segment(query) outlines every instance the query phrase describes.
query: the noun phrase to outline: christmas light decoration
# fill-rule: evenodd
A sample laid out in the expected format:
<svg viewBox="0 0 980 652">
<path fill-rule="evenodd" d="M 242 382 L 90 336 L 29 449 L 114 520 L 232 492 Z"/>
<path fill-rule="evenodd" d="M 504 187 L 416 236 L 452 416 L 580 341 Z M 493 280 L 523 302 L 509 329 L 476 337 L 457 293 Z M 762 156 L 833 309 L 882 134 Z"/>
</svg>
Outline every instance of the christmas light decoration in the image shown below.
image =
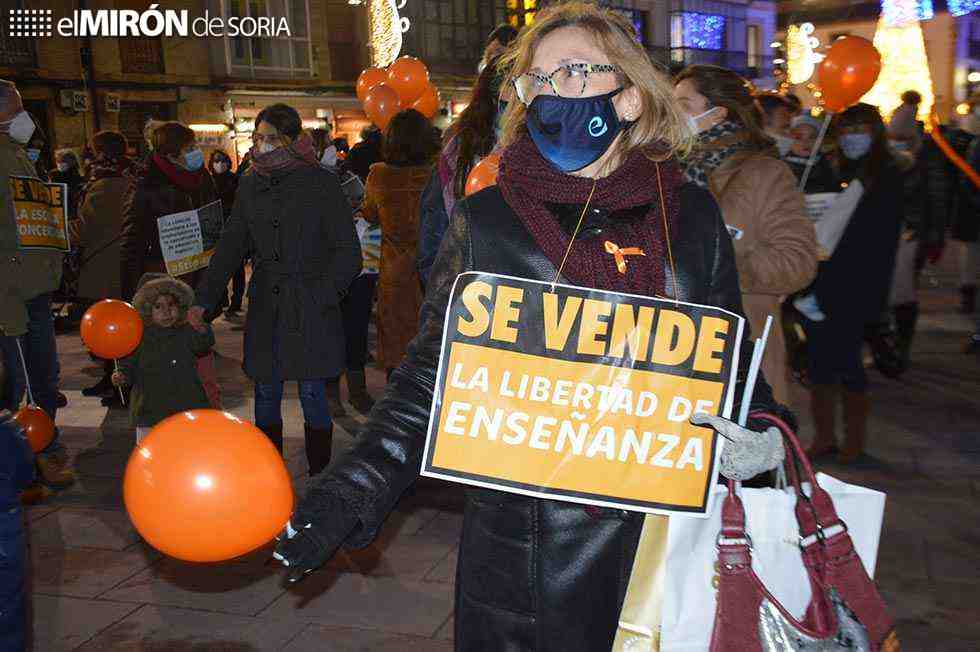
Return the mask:
<svg viewBox="0 0 980 652">
<path fill-rule="evenodd" d="M 947 0 L 947 6 L 951 16 L 963 16 L 975 11 L 980 10 L 980 0 Z"/>
<path fill-rule="evenodd" d="M 810 23 L 804 23 L 800 25 L 789 25 L 786 36 L 786 44 L 788 81 L 792 84 L 801 84 L 812 78 L 818 59 L 815 50 L 819 45 L 819 40 L 813 36 L 814 26 Z"/>
<path fill-rule="evenodd" d="M 405 6 L 407 0 L 371 0 L 369 10 L 370 46 L 373 66 L 383 68 L 391 64 L 399 55 L 402 45 L 402 33 L 407 31 L 410 27 L 410 22 L 408 18 L 399 16 L 399 10 Z"/>
<path fill-rule="evenodd" d="M 918 110 L 918 119 L 923 120 L 928 118 L 934 103 L 933 85 L 927 59 L 922 31 L 918 21 L 919 3 L 915 0 L 882 0 L 882 11 L 873 41 L 882 58 L 882 70 L 874 87 L 863 97 L 862 101 L 876 106 L 887 119 L 901 104 L 901 96 L 905 91 L 914 90 L 921 94 L 922 100 Z"/>
<path fill-rule="evenodd" d="M 691 12 L 683 12 L 683 43 L 685 47 L 709 50 L 721 50 L 724 46 L 725 22 L 724 16 Z"/>
</svg>

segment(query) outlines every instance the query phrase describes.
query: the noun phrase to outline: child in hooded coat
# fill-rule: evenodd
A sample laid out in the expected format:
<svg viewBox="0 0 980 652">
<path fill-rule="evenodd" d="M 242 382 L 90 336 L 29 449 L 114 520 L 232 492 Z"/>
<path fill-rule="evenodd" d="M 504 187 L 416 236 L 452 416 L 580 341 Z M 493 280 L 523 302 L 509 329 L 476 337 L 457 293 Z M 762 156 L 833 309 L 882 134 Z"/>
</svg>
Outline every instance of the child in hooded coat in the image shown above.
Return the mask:
<svg viewBox="0 0 980 652">
<path fill-rule="evenodd" d="M 194 300 L 194 292 L 185 282 L 164 275 L 146 275 L 142 279 L 132 302 L 144 320 L 144 334 L 140 345 L 132 355 L 120 361 L 118 370 L 111 379 L 116 386 L 132 386 L 130 409 L 132 422 L 137 430 L 137 445 L 141 442 L 146 433 L 160 421 L 181 411 L 211 407 L 196 366 L 197 357 L 204 354 L 213 346 L 215 339 L 210 325 L 204 325 L 201 330 L 195 330 L 186 320 L 188 310 Z"/>
</svg>

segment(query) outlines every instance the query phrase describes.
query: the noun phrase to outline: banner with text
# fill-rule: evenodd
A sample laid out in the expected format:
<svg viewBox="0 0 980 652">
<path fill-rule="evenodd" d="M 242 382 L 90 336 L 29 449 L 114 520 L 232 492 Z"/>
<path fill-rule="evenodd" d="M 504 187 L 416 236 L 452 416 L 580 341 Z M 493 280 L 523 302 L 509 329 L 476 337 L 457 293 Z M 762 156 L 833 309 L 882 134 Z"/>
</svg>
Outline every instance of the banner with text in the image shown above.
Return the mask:
<svg viewBox="0 0 980 652">
<path fill-rule="evenodd" d="M 175 277 L 193 272 L 208 266 L 221 232 L 223 221 L 222 202 L 218 200 L 196 209 L 167 215 L 158 218 L 158 227 L 161 249 L 168 274 Z"/>
<path fill-rule="evenodd" d="M 711 428 L 695 427 L 688 420 L 695 411 L 730 416 L 744 319 L 719 308 L 473 272 L 457 277 L 447 312 L 441 356 L 421 475 L 522 494 L 644 512 L 705 516 L 710 488 L 717 480 L 719 440 Z"/>
<path fill-rule="evenodd" d="M 67 217 L 67 184 L 45 182 L 36 178 L 11 175 L 9 181 L 14 208 L 20 246 L 25 249 L 48 250 L 66 252 L 70 251 L 70 242 Z"/>
</svg>

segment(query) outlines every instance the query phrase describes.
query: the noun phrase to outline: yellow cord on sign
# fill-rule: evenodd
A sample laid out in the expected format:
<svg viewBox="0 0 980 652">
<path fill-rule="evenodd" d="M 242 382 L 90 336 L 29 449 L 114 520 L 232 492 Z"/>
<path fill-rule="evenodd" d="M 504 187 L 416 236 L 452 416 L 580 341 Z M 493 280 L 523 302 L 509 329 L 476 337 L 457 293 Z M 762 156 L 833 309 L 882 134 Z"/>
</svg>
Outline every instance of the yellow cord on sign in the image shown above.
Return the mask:
<svg viewBox="0 0 980 652">
<path fill-rule="evenodd" d="M 551 285 L 551 290 L 553 291 L 562 272 L 573 245 L 581 227 L 584 217 L 590 205 L 597 186 L 597 180 L 593 180 L 593 185 L 579 218 L 570 240 L 568 246 Z"/>
</svg>

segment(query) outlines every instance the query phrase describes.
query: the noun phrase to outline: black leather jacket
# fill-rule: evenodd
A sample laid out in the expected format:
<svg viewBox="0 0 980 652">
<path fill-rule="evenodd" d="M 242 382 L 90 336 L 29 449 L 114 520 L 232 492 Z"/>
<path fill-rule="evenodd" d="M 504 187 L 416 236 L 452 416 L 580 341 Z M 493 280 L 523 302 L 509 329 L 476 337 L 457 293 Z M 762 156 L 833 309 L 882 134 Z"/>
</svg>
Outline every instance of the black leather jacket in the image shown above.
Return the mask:
<svg viewBox="0 0 980 652">
<path fill-rule="evenodd" d="M 533 498 L 478 488 L 468 488 L 456 582 L 455 643 L 457 650 L 497 652 L 516 651 L 592 652 L 610 649 L 643 522 L 643 514 L 607 509 L 586 509 L 577 504 Z M 551 281 L 556 272 L 495 186 L 459 202 L 431 275 L 419 331 L 403 364 L 395 371 L 382 400 L 376 406 L 353 451 L 313 484 L 301 509 L 315 514 L 317 501 L 333 505 L 339 497 L 360 520 L 347 544 L 355 547 L 368 544 L 401 494 L 418 476 L 438 364 L 445 312 L 454 279 L 462 272 L 474 270 Z M 716 204 L 708 192 L 688 183 L 681 191 L 680 221 L 672 243 L 678 278 L 668 272 L 666 289 L 685 301 L 717 306 L 743 313 L 732 245 Z M 788 417 L 786 411 L 773 403 L 770 387 L 760 379 L 752 407 Z M 743 355 L 739 378 L 744 378 L 750 356 Z"/>
</svg>

